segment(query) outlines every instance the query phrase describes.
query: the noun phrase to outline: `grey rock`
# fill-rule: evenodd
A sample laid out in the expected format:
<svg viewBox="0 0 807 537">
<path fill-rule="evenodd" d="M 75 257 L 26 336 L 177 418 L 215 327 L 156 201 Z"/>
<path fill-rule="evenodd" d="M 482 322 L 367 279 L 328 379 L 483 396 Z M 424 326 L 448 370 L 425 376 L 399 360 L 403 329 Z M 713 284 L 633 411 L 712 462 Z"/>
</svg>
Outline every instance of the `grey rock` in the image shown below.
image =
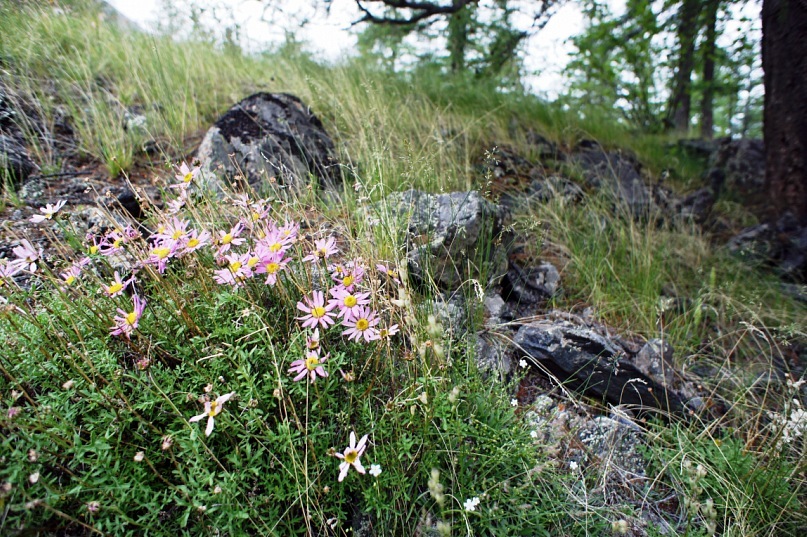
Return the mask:
<svg viewBox="0 0 807 537">
<path fill-rule="evenodd" d="M 614 405 L 626 405 L 641 412 L 651 408 L 680 413 L 684 408 L 681 395 L 659 383 L 644 373 L 633 363 L 629 354 L 615 342 L 594 330 L 565 321 L 543 321 L 520 327 L 514 339 L 514 346 L 526 354 L 528 359 L 550 373 L 571 389 L 600 399 Z"/>
<path fill-rule="evenodd" d="M 641 429 L 628 419 L 617 414 L 617 418 L 601 416 L 595 417 L 584 425 L 578 432 L 578 436 L 581 442 L 587 449 L 590 457 L 594 458 L 607 471 L 614 471 L 624 478 L 644 477 L 646 473 L 646 464 L 638 449 L 642 441 Z"/>
<path fill-rule="evenodd" d="M 638 353 L 633 360 L 634 365 L 643 373 L 659 384 L 669 388 L 673 387 L 675 370 L 673 364 L 673 357 L 674 349 L 668 342 L 658 339 L 652 339 L 645 344 Z"/>
<path fill-rule="evenodd" d="M 5 184 L 9 183 L 16 186 L 21 183 L 38 168 L 31 159 L 25 147 L 19 138 L 0 133 L 0 187 Z"/>
<path fill-rule="evenodd" d="M 421 283 L 433 282 L 444 291 L 453 292 L 470 279 L 476 280 L 483 286 L 499 279 L 506 269 L 506 247 L 509 243 L 509 237 L 504 234 L 504 222 L 507 214 L 501 207 L 485 199 L 476 191 L 434 195 L 415 190 L 391 194 L 386 200 L 387 209 L 391 215 L 404 219 L 407 231 L 408 263 L 409 275 Z"/>
<path fill-rule="evenodd" d="M 710 159 L 708 175 L 711 179 L 713 190 L 717 196 L 724 190 L 733 198 L 742 201 L 755 201 L 754 198 L 764 192 L 765 158 L 764 145 L 761 139 L 726 139 L 721 140 Z"/>
<path fill-rule="evenodd" d="M 319 119 L 296 97 L 286 94 L 257 93 L 236 104 L 220 117 L 205 135 L 197 154 L 202 170 L 201 184 L 214 191 L 220 191 L 225 184 L 234 184 L 241 175 L 250 187 L 261 192 L 273 189 L 295 193 L 306 189 L 313 176 L 325 190 L 336 191 L 342 181 L 333 143 Z"/>
<path fill-rule="evenodd" d="M 581 142 L 577 150 L 570 156 L 570 162 L 578 167 L 587 183 L 593 187 L 606 190 L 612 192 L 618 205 L 626 207 L 632 216 L 646 216 L 654 207 L 652 191 L 645 184 L 641 174 L 641 166 L 636 158 L 628 153 L 620 151 L 606 151 L 594 142 Z"/>
<path fill-rule="evenodd" d="M 545 203 L 558 198 L 565 202 L 570 203 L 579 201 L 583 199 L 584 195 L 582 188 L 573 182 L 562 177 L 553 175 L 542 179 L 537 179 L 532 182 L 528 188 L 527 193 L 527 199 L 531 201 L 536 201 Z"/>
<path fill-rule="evenodd" d="M 477 365 L 480 371 L 491 373 L 501 378 L 505 378 L 513 369 L 512 358 L 507 345 L 498 339 L 480 335 L 477 334 L 475 344 L 475 357 Z"/>
<path fill-rule="evenodd" d="M 552 297 L 558 292 L 560 284 L 560 275 L 556 267 L 548 262 L 543 262 L 536 267 L 523 269 L 514 263 L 510 263 L 509 267 L 501 283 L 501 296 L 521 316 L 533 315 Z"/>
<path fill-rule="evenodd" d="M 677 211 L 680 216 L 686 219 L 691 219 L 699 224 L 703 224 L 707 221 L 715 202 L 715 197 L 711 188 L 703 188 L 691 193 L 681 200 Z"/>
<path fill-rule="evenodd" d="M 790 213 L 787 213 L 774 223 L 765 223 L 749 227 L 730 239 L 726 246 L 730 253 L 747 260 L 764 263 L 775 268 L 782 274 L 799 282 L 807 282 L 807 226 L 800 226 Z"/>
</svg>

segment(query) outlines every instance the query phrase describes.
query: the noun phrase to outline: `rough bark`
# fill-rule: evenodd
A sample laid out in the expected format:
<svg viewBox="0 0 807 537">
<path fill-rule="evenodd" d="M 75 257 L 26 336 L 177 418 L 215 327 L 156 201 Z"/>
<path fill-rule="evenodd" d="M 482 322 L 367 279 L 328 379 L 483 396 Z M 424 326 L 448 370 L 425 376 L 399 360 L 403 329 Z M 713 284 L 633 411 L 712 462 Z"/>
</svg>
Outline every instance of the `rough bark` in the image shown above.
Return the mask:
<svg viewBox="0 0 807 537">
<path fill-rule="evenodd" d="M 691 75 L 694 68 L 695 58 L 695 43 L 698 29 L 697 22 L 700 5 L 700 0 L 684 0 L 681 7 L 678 32 L 679 53 L 673 81 L 673 89 L 670 98 L 666 121 L 669 128 L 681 132 L 686 132 L 689 127 L 689 120 L 691 116 Z"/>
<path fill-rule="evenodd" d="M 764 130 L 766 173 L 766 188 L 770 201 L 772 219 L 789 210 L 802 225 L 807 225 L 807 0 L 764 0 L 762 8 L 763 39 L 762 50 L 765 94 L 764 117 Z"/>
<path fill-rule="evenodd" d="M 465 3 L 459 0 L 454 0 L 453 4 L 460 7 L 457 11 L 451 14 L 448 23 L 448 34 L 447 38 L 451 70 L 454 73 L 462 72 L 465 68 L 465 62 L 466 52 L 471 21 L 471 16 L 470 7 Z"/>
<path fill-rule="evenodd" d="M 713 105 L 715 85 L 714 77 L 717 29 L 717 16 L 721 0 L 707 0 L 705 16 L 705 25 L 706 29 L 703 46 L 703 91 L 701 105 L 701 137 L 705 139 L 712 139 L 714 131 L 714 122 Z"/>
</svg>

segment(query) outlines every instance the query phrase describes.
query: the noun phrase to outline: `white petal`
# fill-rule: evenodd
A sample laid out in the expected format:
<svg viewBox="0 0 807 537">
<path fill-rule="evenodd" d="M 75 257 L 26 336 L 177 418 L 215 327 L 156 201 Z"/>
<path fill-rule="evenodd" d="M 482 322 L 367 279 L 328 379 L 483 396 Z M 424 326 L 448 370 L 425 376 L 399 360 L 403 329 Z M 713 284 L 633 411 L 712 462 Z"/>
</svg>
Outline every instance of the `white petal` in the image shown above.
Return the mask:
<svg viewBox="0 0 807 537">
<path fill-rule="evenodd" d="M 361 474 L 365 474 L 366 473 L 365 469 L 361 463 L 359 459 L 356 459 L 353 464 L 353 465 L 357 472 Z"/>
<path fill-rule="evenodd" d="M 368 435 L 364 435 L 360 440 L 357 447 L 357 452 L 358 450 L 360 455 L 361 455 L 366 447 L 367 439 L 368 439 Z"/>
<path fill-rule="evenodd" d="M 347 474 L 350 466 L 348 463 L 344 462 L 340 464 L 340 473 L 338 479 L 339 482 L 343 481 L 343 480 Z"/>
<path fill-rule="evenodd" d="M 205 435 L 208 436 L 212 433 L 214 426 L 214 419 L 211 415 L 208 420 L 207 426 L 205 431 Z"/>
<path fill-rule="evenodd" d="M 189 423 L 190 421 L 191 423 L 199 421 L 208 415 L 207 413 L 202 413 L 202 414 L 195 416 L 189 419 Z"/>
<path fill-rule="evenodd" d="M 218 397 L 216 401 L 221 405 L 230 400 L 235 394 L 235 392 L 231 392 L 229 393 Z"/>
<path fill-rule="evenodd" d="M 356 445 L 356 441 L 355 432 L 353 431 L 352 430 L 349 436 L 350 440 L 350 447 L 355 449 Z"/>
</svg>

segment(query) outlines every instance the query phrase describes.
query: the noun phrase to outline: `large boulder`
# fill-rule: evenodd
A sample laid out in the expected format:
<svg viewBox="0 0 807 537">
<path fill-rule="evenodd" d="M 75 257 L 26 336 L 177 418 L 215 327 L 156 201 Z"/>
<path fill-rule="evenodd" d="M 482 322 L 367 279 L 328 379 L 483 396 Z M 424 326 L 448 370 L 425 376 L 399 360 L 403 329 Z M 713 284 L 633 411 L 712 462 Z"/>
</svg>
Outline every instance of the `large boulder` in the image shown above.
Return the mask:
<svg viewBox="0 0 807 537">
<path fill-rule="evenodd" d="M 534 362 L 542 371 L 547 371 L 569 388 L 599 399 L 612 405 L 623 405 L 641 412 L 654 408 L 666 412 L 683 413 L 685 409 L 684 397 L 673 389 L 674 373 L 669 363 L 655 364 L 656 360 L 664 360 L 665 347 L 655 343 L 645 354 L 655 353 L 662 356 L 647 356 L 638 367 L 633 359 L 635 354 L 628 351 L 623 344 L 589 327 L 577 325 L 569 321 L 544 320 L 522 326 L 513 338 L 513 346 L 529 361 Z"/>
<path fill-rule="evenodd" d="M 506 212 L 502 207 L 485 199 L 477 191 L 461 192 L 435 195 L 415 190 L 390 194 L 385 203 L 390 214 L 406 220 L 409 274 L 421 282 L 434 282 L 443 291 L 454 291 L 470 279 L 475 279 L 483 285 L 500 277 L 507 269 L 506 248 L 510 240 L 503 235 Z"/>
<path fill-rule="evenodd" d="M 727 248 L 731 253 L 747 260 L 761 262 L 774 268 L 782 275 L 798 282 L 807 282 L 807 226 L 801 226 L 792 214 L 786 213 L 774 223 L 764 223 L 746 228 L 728 241 Z"/>
<path fill-rule="evenodd" d="M 626 208 L 632 216 L 646 216 L 654 206 L 653 194 L 651 189 L 644 182 L 641 165 L 635 157 L 629 153 L 621 151 L 605 151 L 597 142 L 583 141 L 569 158 L 570 163 L 578 168 L 586 182 L 592 187 L 609 191 L 613 193 L 618 205 Z"/>
<path fill-rule="evenodd" d="M 202 170 L 201 184 L 214 191 L 221 191 L 225 184 L 235 184 L 241 176 L 256 191 L 264 191 L 277 187 L 297 193 L 307 187 L 313 178 L 322 189 L 335 190 L 341 185 L 341 175 L 333 143 L 319 119 L 297 97 L 287 94 L 256 93 L 236 104 L 217 120 L 205 135 L 197 154 Z"/>
<path fill-rule="evenodd" d="M 17 186 L 35 171 L 37 167 L 31 159 L 25 147 L 23 135 L 16 122 L 17 118 L 17 111 L 10 96 L 2 85 L 0 85 L 0 190 L 7 183 Z"/>
<path fill-rule="evenodd" d="M 718 196 L 723 192 L 729 197 L 745 204 L 753 205 L 764 192 L 765 186 L 765 158 L 764 145 L 762 139 L 731 139 L 727 138 L 720 141 L 709 161 L 709 170 L 708 175 L 711 181 L 712 188 Z"/>
</svg>

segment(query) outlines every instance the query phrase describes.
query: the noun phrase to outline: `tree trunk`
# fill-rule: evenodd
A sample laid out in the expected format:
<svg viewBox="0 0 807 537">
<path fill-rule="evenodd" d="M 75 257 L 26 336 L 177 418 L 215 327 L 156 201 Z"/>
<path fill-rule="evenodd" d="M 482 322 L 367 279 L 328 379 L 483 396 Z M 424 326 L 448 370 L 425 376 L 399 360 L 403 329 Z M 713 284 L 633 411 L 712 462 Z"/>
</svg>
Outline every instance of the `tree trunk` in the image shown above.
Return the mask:
<svg viewBox="0 0 807 537">
<path fill-rule="evenodd" d="M 469 5 L 465 5 L 451 15 L 448 21 L 448 33 L 447 38 L 450 64 L 452 73 L 459 73 L 465 69 L 465 59 L 471 20 L 471 14 Z M 455 5 L 459 4 L 460 0 L 454 0 Z"/>
<path fill-rule="evenodd" d="M 789 210 L 803 225 L 807 225 L 807 0 L 763 0 L 762 13 L 763 38 L 762 43 L 762 59 L 764 74 L 765 99 L 764 106 L 764 133 L 766 164 L 766 189 L 770 198 L 772 218 Z"/>
<path fill-rule="evenodd" d="M 691 75 L 694 68 L 695 50 L 695 44 L 698 30 L 697 21 L 700 4 L 700 0 L 684 0 L 681 8 L 678 32 L 679 53 L 673 83 L 673 88 L 670 99 L 667 114 L 667 126 L 676 131 L 684 133 L 688 131 L 691 112 Z"/>
<path fill-rule="evenodd" d="M 701 137 L 708 140 L 712 139 L 714 132 L 714 120 L 713 105 L 715 85 L 714 79 L 717 27 L 717 16 L 721 0 L 707 0 L 705 19 L 706 31 L 703 46 L 703 92 L 701 104 Z"/>
</svg>

